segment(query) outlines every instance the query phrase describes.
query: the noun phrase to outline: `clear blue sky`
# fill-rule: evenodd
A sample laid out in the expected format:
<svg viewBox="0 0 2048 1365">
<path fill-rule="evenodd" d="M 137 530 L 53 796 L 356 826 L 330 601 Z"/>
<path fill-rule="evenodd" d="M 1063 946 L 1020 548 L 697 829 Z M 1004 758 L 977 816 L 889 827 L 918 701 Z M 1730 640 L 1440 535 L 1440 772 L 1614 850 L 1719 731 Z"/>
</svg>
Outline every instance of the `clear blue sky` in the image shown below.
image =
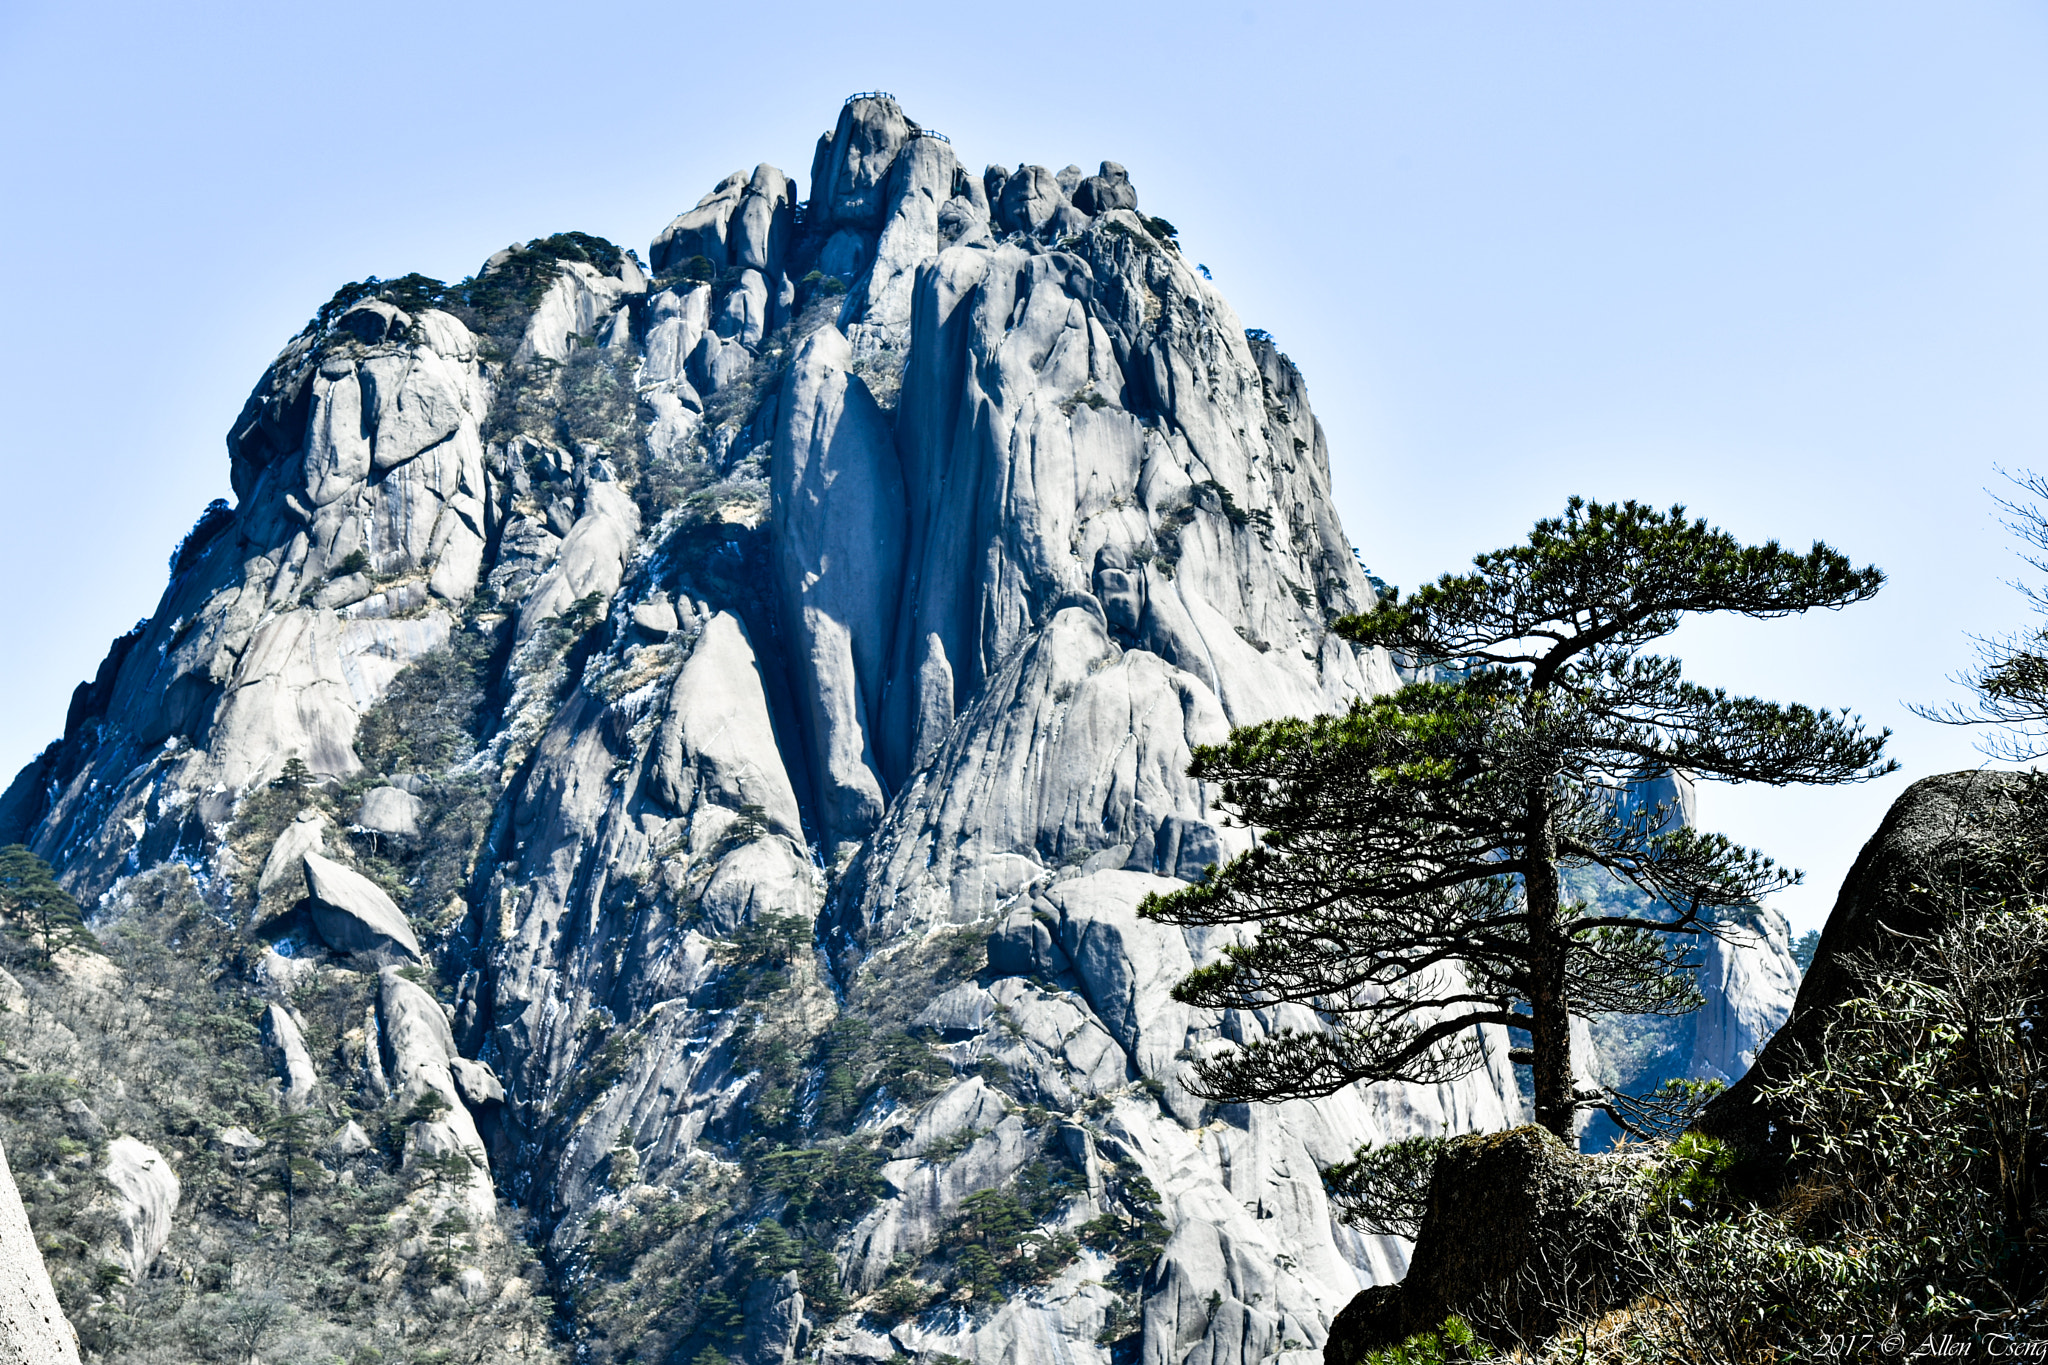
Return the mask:
<svg viewBox="0 0 2048 1365">
<path fill-rule="evenodd" d="M 1343 521 L 1375 571 L 1409 585 L 1516 538 L 1570 495 L 1679 501 L 1748 538 L 1824 539 L 1893 575 L 1878 601 L 1835 617 L 1686 629 L 1678 644 L 1696 678 L 1769 696 L 1846 706 L 1895 729 L 1901 776 L 1849 792 L 1706 790 L 1703 820 L 1808 870 L 1811 884 L 1779 901 L 1801 926 L 1818 924 L 1857 848 L 1906 779 L 1975 763 L 1965 737 L 1915 721 L 1900 700 L 1944 697 L 1972 632 L 2025 621 L 2005 578 L 2020 570 L 1983 491 L 1996 465 L 2048 467 L 2048 10 L 2024 3 L 1112 5 L 1036 9 L 949 5 L 61 5 L 12 0 L 0 10 L 0 442 L 9 517 L 1 542 L 0 764 L 10 772 L 60 730 L 67 696 L 121 629 L 153 609 L 170 549 L 208 499 L 228 492 L 222 435 L 269 358 L 337 285 L 374 273 L 462 277 L 506 242 L 574 227 L 638 246 L 727 172 L 766 159 L 807 181 L 811 146 L 850 90 L 888 88 L 973 164 L 1124 162 L 1148 211 L 1171 219 L 1250 325 L 1268 328 L 1303 368 L 1331 440 Z"/>
</svg>

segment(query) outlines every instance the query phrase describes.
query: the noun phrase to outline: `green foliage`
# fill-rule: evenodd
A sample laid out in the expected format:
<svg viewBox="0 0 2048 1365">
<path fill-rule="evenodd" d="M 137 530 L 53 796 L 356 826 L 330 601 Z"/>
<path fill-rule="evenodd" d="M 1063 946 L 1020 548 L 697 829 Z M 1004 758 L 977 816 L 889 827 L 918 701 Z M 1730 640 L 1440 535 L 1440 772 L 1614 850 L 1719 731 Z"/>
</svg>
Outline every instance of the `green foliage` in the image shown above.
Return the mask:
<svg viewBox="0 0 2048 1365">
<path fill-rule="evenodd" d="M 1977 666 L 1951 678 L 1975 694 L 1969 704 L 1911 705 L 1912 711 L 1924 718 L 1951 725 L 1988 727 L 1976 746 L 1991 758 L 2027 763 L 2048 755 L 2048 628 L 2037 627 L 1997 637 L 1976 637 Z M 2048 478 L 2032 471 L 1999 470 L 2021 492 L 2021 499 L 1993 498 L 2004 513 L 2004 525 L 2024 544 L 2019 557 L 2032 568 L 2048 574 L 2048 517 L 2039 504 L 2048 498 Z M 2048 617 L 2048 591 L 2017 581 L 2012 583 L 2035 613 Z"/>
<path fill-rule="evenodd" d="M 487 440 L 500 441 L 524 434 L 567 449 L 592 448 L 610 454 L 628 479 L 640 468 L 641 440 L 633 381 L 635 358 L 614 351 L 582 344 L 561 361 L 538 357 L 508 370 L 482 432 Z"/>
<path fill-rule="evenodd" d="M 1649 1200 L 1651 1212 L 1669 1215 L 1680 1211 L 1692 1214 L 1727 1203 L 1729 1178 L 1736 1165 L 1736 1155 L 1723 1141 L 1690 1131 L 1673 1142 L 1656 1169 Z"/>
<path fill-rule="evenodd" d="M 754 1166 L 759 1185 L 782 1196 L 785 1201 L 783 1218 L 796 1224 L 849 1225 L 865 1214 L 878 1200 L 884 1187 L 878 1173 L 884 1157 L 871 1142 L 848 1139 L 808 1146 L 785 1146 L 765 1154 Z"/>
<path fill-rule="evenodd" d="M 186 535 L 175 549 L 169 559 L 170 577 L 175 580 L 202 557 L 205 551 L 218 536 L 232 525 L 234 520 L 233 510 L 225 499 L 215 498 L 209 502 Z"/>
<path fill-rule="evenodd" d="M 788 971 L 793 959 L 810 948 L 810 924 L 803 916 L 767 914 L 749 922 L 719 946 L 717 954 L 724 971 L 712 990 L 711 1008 L 731 1008 L 750 1000 L 758 1000 L 787 988 L 789 981 Z"/>
<path fill-rule="evenodd" d="M 47 971 L 53 964 L 56 954 L 66 949 L 98 951 L 98 942 L 84 925 L 82 912 L 76 901 L 57 882 L 49 865 L 25 846 L 17 844 L 0 848 L 0 929 L 5 929 L 7 958 Z"/>
<path fill-rule="evenodd" d="M 863 1110 L 882 1093 L 910 1105 L 920 1102 L 953 1077 L 952 1067 L 924 1041 L 900 1029 L 877 1030 L 869 1021 L 853 1015 L 840 1015 L 821 1037 L 816 1047 L 816 1063 L 822 1075 L 815 1124 L 820 1133 L 848 1132 Z"/>
<path fill-rule="evenodd" d="M 1325 1189 L 1341 1217 L 1371 1233 L 1413 1238 L 1418 1235 L 1427 1206 L 1429 1186 L 1437 1159 L 1449 1138 L 1419 1135 L 1380 1145 L 1362 1144 L 1351 1158 L 1322 1172 Z"/>
<path fill-rule="evenodd" d="M 384 774 L 413 773 L 436 774 L 469 758 L 475 751 L 489 719 L 488 696 L 493 639 L 479 630 L 461 630 L 452 635 L 448 643 L 415 659 L 395 676 L 386 692 L 362 717 L 355 740 L 356 753 L 369 771 Z"/>
<path fill-rule="evenodd" d="M 1438 1330 L 1414 1334 L 1397 1345 L 1368 1353 L 1364 1365 L 1455 1365 L 1459 1362 L 1484 1361 L 1496 1358 L 1492 1349 L 1463 1318 L 1453 1315 L 1445 1318 Z"/>
<path fill-rule="evenodd" d="M 1072 1193 L 1071 1181 L 1038 1162 L 1021 1171 L 1013 1188 L 982 1190 L 962 1200 L 959 1214 L 940 1239 L 939 1253 L 952 1259 L 946 1282 L 982 1302 L 1001 1302 L 1010 1289 L 1047 1282 L 1079 1255 L 1080 1244 L 1075 1238 L 1043 1228 L 1040 1224 L 1061 1206 Z"/>
<path fill-rule="evenodd" d="M 1121 1167 L 1106 1166 L 1104 1202 L 1107 1211 L 1083 1226 L 1079 1234 L 1082 1243 L 1117 1260 L 1116 1280 L 1127 1290 L 1134 1290 L 1162 1252 L 1170 1232 L 1159 1211 L 1160 1199 L 1155 1187 L 1141 1172 Z"/>
<path fill-rule="evenodd" d="M 1820 935 L 1818 930 L 1807 930 L 1792 944 L 1792 954 L 1803 975 L 1810 970 L 1819 945 Z"/>
</svg>

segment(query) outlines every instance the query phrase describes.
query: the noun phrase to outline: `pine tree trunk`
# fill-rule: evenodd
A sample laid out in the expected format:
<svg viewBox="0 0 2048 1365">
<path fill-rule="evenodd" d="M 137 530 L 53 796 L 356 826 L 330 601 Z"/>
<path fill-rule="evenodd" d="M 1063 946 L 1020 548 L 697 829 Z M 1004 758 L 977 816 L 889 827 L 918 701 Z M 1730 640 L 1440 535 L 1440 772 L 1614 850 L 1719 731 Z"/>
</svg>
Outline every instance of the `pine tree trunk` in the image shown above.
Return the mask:
<svg viewBox="0 0 2048 1365">
<path fill-rule="evenodd" d="M 1567 942 L 1560 923 L 1560 893 L 1556 862 L 1556 840 L 1550 826 L 1547 796 L 1532 802 L 1532 833 L 1527 852 L 1528 863 L 1524 879 L 1525 909 L 1529 948 L 1532 1060 L 1535 1122 L 1570 1143 L 1575 1107 L 1570 1047 L 1570 1018 L 1566 979 Z"/>
</svg>

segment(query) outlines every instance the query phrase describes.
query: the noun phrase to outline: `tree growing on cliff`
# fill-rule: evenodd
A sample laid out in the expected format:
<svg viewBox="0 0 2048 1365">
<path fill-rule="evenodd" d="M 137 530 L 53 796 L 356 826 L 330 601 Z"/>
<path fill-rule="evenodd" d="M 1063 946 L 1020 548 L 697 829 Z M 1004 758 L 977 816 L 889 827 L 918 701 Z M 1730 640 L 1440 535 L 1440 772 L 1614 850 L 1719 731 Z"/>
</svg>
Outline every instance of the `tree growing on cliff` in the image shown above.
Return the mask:
<svg viewBox="0 0 2048 1365">
<path fill-rule="evenodd" d="M 1596 1104 L 1628 1122 L 1617 1097 L 1576 1086 L 1569 1053 L 1572 1014 L 1688 1012 L 1700 1003 L 1685 951 L 1723 915 L 1800 876 L 1724 838 L 1672 822 L 1669 809 L 1617 801 L 1630 784 L 1676 769 L 1706 779 L 1774 784 L 1856 782 L 1893 770 L 1881 753 L 1890 731 L 1867 735 L 1858 717 L 1726 694 L 1682 679 L 1679 661 L 1643 652 L 1692 613 L 1725 612 L 1762 619 L 1863 601 L 1884 579 L 1818 542 L 1803 555 L 1770 543 L 1751 547 L 1674 509 L 1572 500 L 1562 517 L 1538 522 L 1525 544 L 1477 556 L 1473 568 L 1337 624 L 1348 639 L 1386 647 L 1430 679 L 1332 715 L 1252 725 L 1196 752 L 1190 774 L 1221 787 L 1220 807 L 1258 833 L 1254 846 L 1199 884 L 1144 903 L 1148 918 L 1184 926 L 1256 926 L 1257 934 L 1181 982 L 1175 997 L 1198 1007 L 1251 1010 L 1301 1005 L 1314 1014 L 1195 1063 L 1191 1090 L 1226 1103 L 1322 1096 L 1357 1082 L 1444 1082 L 1481 1064 L 1476 1024 L 1528 1029 L 1537 1122 L 1566 1136 L 1578 1108 Z M 1561 868 L 1602 867 L 1670 907 L 1665 916 L 1601 911 L 1562 894 Z"/>
<path fill-rule="evenodd" d="M 11 845 L 0 849 L 0 922 L 26 941 L 33 965 L 47 969 L 59 951 L 67 947 L 95 949 L 98 944 L 84 924 L 82 913 L 76 901 L 58 884 L 49 865 L 23 845 Z"/>
</svg>

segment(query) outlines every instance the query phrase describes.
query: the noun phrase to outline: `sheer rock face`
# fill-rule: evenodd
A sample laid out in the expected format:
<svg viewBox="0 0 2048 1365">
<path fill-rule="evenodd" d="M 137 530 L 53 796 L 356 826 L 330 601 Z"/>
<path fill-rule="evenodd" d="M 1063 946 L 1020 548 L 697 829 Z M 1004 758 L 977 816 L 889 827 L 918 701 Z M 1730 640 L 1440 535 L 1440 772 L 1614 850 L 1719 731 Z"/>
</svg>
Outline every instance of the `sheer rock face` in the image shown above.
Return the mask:
<svg viewBox="0 0 2048 1365">
<path fill-rule="evenodd" d="M 1397 684 L 1386 656 L 1338 640 L 1329 623 L 1375 600 L 1331 507 L 1327 450 L 1299 372 L 1143 219 L 1123 168 L 970 172 L 885 96 L 850 101 L 818 148 L 807 205 L 773 167 L 730 177 L 655 242 L 653 270 L 562 261 L 514 330 L 481 338 L 447 310 L 362 300 L 294 338 L 260 382 L 228 438 L 237 505 L 187 540 L 157 613 L 116 644 L 53 744 L 0 799 L 0 836 L 28 841 L 87 899 L 173 857 L 195 866 L 225 907 L 244 881 L 289 899 L 304 868 L 319 929 L 347 937 L 349 905 L 381 942 L 299 950 L 292 972 L 362 969 L 342 952 L 426 957 L 455 988 L 452 1009 L 387 965 L 356 1056 L 362 1088 L 414 1114 L 407 1159 L 464 1154 L 569 1247 L 608 1200 L 621 1141 L 645 1185 L 677 1185 L 743 1151 L 764 1082 L 741 1059 L 742 1013 L 721 1003 L 739 934 L 780 915 L 814 933 L 777 978 L 771 1027 L 801 1057 L 842 1011 L 894 1027 L 924 1017 L 954 1075 L 920 1105 L 876 1104 L 862 1133 L 893 1145 L 882 1198 L 835 1245 L 844 1289 L 876 1289 L 896 1255 L 931 1249 L 965 1199 L 1041 1159 L 1092 1172 L 1074 1215 L 1099 1213 L 1109 1164 L 1151 1180 L 1172 1239 L 1136 1299 L 1147 1360 L 1252 1361 L 1315 1345 L 1359 1286 L 1400 1274 L 1405 1248 L 1333 1224 L 1316 1172 L 1371 1139 L 1510 1126 L 1522 1113 L 1504 1036 L 1486 1033 L 1484 1069 L 1451 1085 L 1348 1091 L 1318 1103 L 1217 1111 L 1186 1092 L 1180 1073 L 1203 1050 L 1311 1018 L 1194 1011 L 1171 1000 L 1171 984 L 1225 941 L 1139 921 L 1134 906 L 1243 847 L 1186 771 L 1191 749 L 1249 721 L 1327 710 Z M 423 801 L 416 828 L 436 836 L 431 778 L 485 783 L 495 804 L 453 903 L 398 905 L 345 865 L 369 833 L 293 821 L 286 856 L 233 844 L 235 814 L 296 756 L 317 782 L 375 790 L 356 742 L 404 668 L 455 639 L 479 639 L 488 683 L 478 751 L 447 770 L 382 775 Z M 1102 1357 L 1109 1264 L 1090 1252 L 1053 1283 L 951 1326 L 821 1321 L 779 1283 L 751 1296 L 746 1351 L 780 1359 L 801 1335 L 826 1359 Z M 592 360 L 620 367 L 626 425 L 574 405 Z M 532 419 L 540 383 L 554 383 L 560 421 Z"/>
<path fill-rule="evenodd" d="M 79 1358 L 76 1336 L 59 1304 L 4 1153 L 0 1151 L 0 1361 L 7 1365 L 77 1365 Z"/>
<path fill-rule="evenodd" d="M 1702 940 L 1700 986 L 1706 1002 L 1696 1017 L 1690 1071 L 1693 1076 L 1732 1083 L 1748 1071 L 1767 1042 L 1786 1021 L 1799 988 L 1801 974 L 1792 953 L 1789 925 L 1780 912 L 1765 909 L 1754 914 L 1752 923 L 1727 930 L 1724 937 Z"/>
</svg>

